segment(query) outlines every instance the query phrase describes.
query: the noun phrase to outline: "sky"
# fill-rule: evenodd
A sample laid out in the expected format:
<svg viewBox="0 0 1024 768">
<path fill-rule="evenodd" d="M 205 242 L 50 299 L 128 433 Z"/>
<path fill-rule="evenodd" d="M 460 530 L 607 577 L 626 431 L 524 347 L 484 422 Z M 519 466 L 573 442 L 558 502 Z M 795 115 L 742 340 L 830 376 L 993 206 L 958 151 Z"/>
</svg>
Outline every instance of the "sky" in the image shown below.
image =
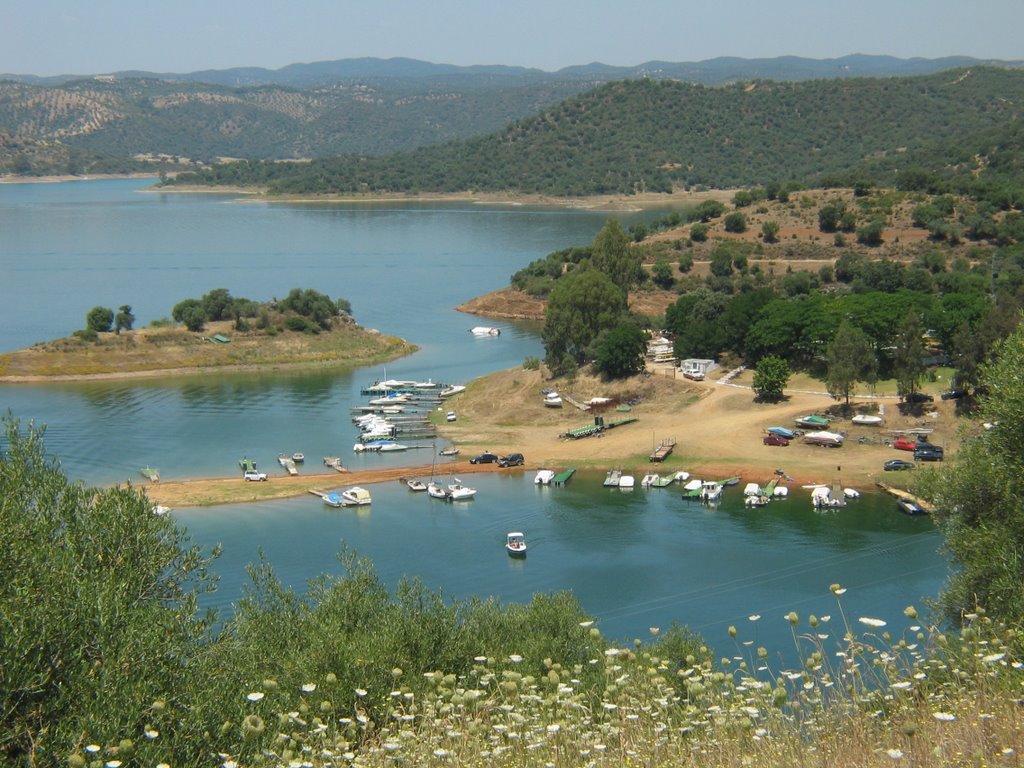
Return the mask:
<svg viewBox="0 0 1024 768">
<path fill-rule="evenodd" d="M 45 75 L 92 74 L 134 69 L 158 72 L 179 72 L 247 66 L 275 69 L 294 63 L 365 57 L 403 57 L 456 65 L 493 64 L 533 67 L 549 71 L 594 62 L 623 66 L 654 60 L 685 62 L 727 56 L 754 58 L 794 55 L 812 58 L 832 58 L 855 53 L 931 58 L 956 55 L 998 59 L 1024 59 L 1024 0 L 729 0 L 381 0 L 103 0 L 0 0 L 0 73 Z"/>
</svg>

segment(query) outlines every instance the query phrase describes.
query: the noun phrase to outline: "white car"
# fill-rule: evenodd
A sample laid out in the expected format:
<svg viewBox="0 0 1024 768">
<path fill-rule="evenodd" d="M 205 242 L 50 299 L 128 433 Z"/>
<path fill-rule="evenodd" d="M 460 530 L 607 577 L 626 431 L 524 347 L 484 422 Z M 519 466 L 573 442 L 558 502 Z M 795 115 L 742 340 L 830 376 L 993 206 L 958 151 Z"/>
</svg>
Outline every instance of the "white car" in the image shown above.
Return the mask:
<svg viewBox="0 0 1024 768">
<path fill-rule="evenodd" d="M 253 469 L 244 471 L 243 476 L 246 481 L 267 481 L 267 474 L 263 472 Z"/>
</svg>

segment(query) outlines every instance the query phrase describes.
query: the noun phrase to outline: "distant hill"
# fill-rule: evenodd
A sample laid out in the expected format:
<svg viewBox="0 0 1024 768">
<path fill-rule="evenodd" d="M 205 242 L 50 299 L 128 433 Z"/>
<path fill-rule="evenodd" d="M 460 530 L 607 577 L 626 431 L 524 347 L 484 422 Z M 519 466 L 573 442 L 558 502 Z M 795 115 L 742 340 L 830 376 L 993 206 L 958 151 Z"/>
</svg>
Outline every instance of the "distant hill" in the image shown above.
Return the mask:
<svg viewBox="0 0 1024 768">
<path fill-rule="evenodd" d="M 914 59 L 859 55 L 825 60 L 784 57 L 769 59 L 722 58 L 690 63 L 649 62 L 633 67 L 615 67 L 596 63 L 552 72 L 509 66 L 456 66 L 405 59 L 353 59 L 290 65 L 274 71 L 255 67 L 178 74 L 130 71 L 84 77 L 4 75 L 0 81 L 0 133 L 8 146 L 28 141 L 53 152 L 14 153 L 0 148 L 0 173 L 73 172 L 65 159 L 72 151 L 96 158 L 178 161 L 181 157 L 207 162 L 222 158 L 294 160 L 346 154 L 387 154 L 492 133 L 592 88 L 626 79 L 672 80 L 709 85 L 756 80 L 791 81 L 913 75 L 982 63 L 972 58 Z M 1021 62 L 997 62 L 1004 67 L 1017 67 Z"/>
<path fill-rule="evenodd" d="M 911 78 L 863 78 L 785 83 L 760 81 L 715 88 L 667 80 L 615 81 L 574 97 L 490 135 L 383 157 L 341 157 L 304 164 L 232 163 L 183 180 L 235 184 L 267 184 L 273 192 L 298 193 L 457 191 L 513 191 L 564 196 L 668 191 L 683 187 L 732 187 L 856 174 L 870 168 L 893 176 L 910 156 L 939 171 L 952 157 L 984 166 L 968 152 L 978 138 L 1016 123 L 1024 105 L 1024 71 L 992 68 L 973 68 Z"/>
</svg>

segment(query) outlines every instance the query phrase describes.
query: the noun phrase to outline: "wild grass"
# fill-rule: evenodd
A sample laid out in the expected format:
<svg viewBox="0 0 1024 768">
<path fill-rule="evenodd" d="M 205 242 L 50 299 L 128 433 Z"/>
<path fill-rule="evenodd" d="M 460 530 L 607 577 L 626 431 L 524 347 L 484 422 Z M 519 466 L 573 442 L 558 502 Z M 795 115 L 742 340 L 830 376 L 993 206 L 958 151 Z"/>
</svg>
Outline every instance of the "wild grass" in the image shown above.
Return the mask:
<svg viewBox="0 0 1024 768">
<path fill-rule="evenodd" d="M 755 647 L 737 628 L 728 630 L 736 653 L 713 661 L 706 646 L 680 659 L 677 643 L 654 636 L 648 643 L 609 644 L 583 662 L 566 665 L 516 654 L 476 657 L 466 672 L 427 671 L 414 676 L 395 666 L 390 690 L 373 695 L 371 685 L 346 687 L 332 671 L 287 690 L 272 677 L 253 684 L 238 720 L 225 721 L 218 739 L 224 746 L 212 764 L 235 766 L 660 766 L 664 765 L 762 767 L 786 765 L 819 766 L 1018 766 L 1024 741 L 1024 713 L 1020 704 L 1024 674 L 1013 650 L 1018 634 L 989 620 L 981 613 L 967 617 L 968 627 L 956 636 L 919 624 L 915 609 L 907 608 L 907 624 L 896 638 L 883 622 L 866 616 L 847 620 L 837 602 L 838 617 L 751 617 L 751 621 L 788 621 L 801 662 L 793 669 L 773 669 L 767 649 Z M 164 709 L 158 705 L 142 733 L 125 735 L 142 764 L 159 765 Z M 113 744 L 93 744 L 72 756 L 72 765 L 110 766 L 118 761 L 125 739 Z M 582 622 L 589 639 L 599 639 L 599 630 Z"/>
</svg>

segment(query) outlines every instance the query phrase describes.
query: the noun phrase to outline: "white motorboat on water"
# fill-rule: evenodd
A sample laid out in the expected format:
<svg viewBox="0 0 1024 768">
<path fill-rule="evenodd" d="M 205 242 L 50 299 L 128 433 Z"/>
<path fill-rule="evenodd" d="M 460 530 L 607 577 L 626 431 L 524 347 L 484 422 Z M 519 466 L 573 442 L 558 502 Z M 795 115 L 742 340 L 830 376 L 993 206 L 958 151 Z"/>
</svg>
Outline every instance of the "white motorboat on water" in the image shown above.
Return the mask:
<svg viewBox="0 0 1024 768">
<path fill-rule="evenodd" d="M 743 492 L 745 497 L 756 497 L 762 495 L 762 490 L 759 484 L 755 482 L 749 482 L 745 487 Z"/>
<path fill-rule="evenodd" d="M 427 484 L 418 479 L 410 478 L 405 481 L 410 491 L 417 492 L 423 492 L 427 490 Z"/>
<path fill-rule="evenodd" d="M 448 497 L 450 501 L 468 500 L 474 498 L 477 490 L 463 485 L 457 478 L 453 478 L 453 482 L 448 485 Z"/>
<path fill-rule="evenodd" d="M 339 508 L 343 506 L 343 500 L 340 494 L 332 492 L 323 495 L 322 497 L 325 504 L 335 508 Z"/>
<path fill-rule="evenodd" d="M 656 474 L 651 474 L 649 473 L 644 476 L 641 481 L 641 486 L 644 488 L 649 488 L 653 486 L 657 482 L 660 480 L 660 475 Z"/>
<path fill-rule="evenodd" d="M 722 484 L 716 481 L 704 481 L 700 497 L 702 501 L 709 503 L 719 500 L 722 496 L 723 490 Z"/>
<path fill-rule="evenodd" d="M 499 328 L 482 326 L 477 326 L 470 329 L 470 332 L 477 337 L 498 336 L 501 332 Z"/>
<path fill-rule="evenodd" d="M 341 492 L 342 504 L 345 506 L 354 506 L 367 505 L 371 503 L 371 496 L 368 490 L 358 486 L 354 486 Z"/>
<path fill-rule="evenodd" d="M 634 476 L 626 474 L 621 474 L 618 485 L 621 490 L 632 490 L 635 486 L 635 480 Z"/>
<path fill-rule="evenodd" d="M 524 534 L 521 532 L 508 532 L 506 539 L 506 549 L 509 555 L 516 557 L 522 557 L 526 555 L 527 547 Z"/>
<path fill-rule="evenodd" d="M 545 485 L 549 485 L 556 473 L 554 471 L 546 469 L 539 469 L 534 479 L 535 484 Z"/>
</svg>

